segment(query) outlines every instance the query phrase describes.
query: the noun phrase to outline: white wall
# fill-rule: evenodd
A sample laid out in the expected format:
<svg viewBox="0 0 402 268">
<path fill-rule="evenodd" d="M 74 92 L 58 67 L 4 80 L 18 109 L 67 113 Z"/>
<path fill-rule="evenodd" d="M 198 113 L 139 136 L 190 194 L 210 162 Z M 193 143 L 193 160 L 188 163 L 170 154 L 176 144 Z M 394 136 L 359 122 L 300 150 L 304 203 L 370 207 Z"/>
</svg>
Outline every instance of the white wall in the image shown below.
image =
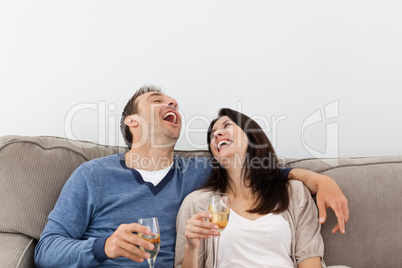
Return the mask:
<svg viewBox="0 0 402 268">
<path fill-rule="evenodd" d="M 385 0 L 381 1 L 317 1 L 308 0 L 276 1 L 164 1 L 47 0 L 49 1 L 1 1 L 0 11 L 0 135 L 45 135 L 71 137 L 114 145 L 122 141 L 118 126 L 119 116 L 125 104 L 137 88 L 146 83 L 153 83 L 162 87 L 166 93 L 178 100 L 186 120 L 184 127 L 190 135 L 181 137 L 177 149 L 205 148 L 205 130 L 198 134 L 187 130 L 204 127 L 221 106 L 235 108 L 259 120 L 274 143 L 278 154 L 285 157 L 354 156 L 394 155 L 402 153 L 401 99 L 402 77 L 402 1 Z"/>
</svg>

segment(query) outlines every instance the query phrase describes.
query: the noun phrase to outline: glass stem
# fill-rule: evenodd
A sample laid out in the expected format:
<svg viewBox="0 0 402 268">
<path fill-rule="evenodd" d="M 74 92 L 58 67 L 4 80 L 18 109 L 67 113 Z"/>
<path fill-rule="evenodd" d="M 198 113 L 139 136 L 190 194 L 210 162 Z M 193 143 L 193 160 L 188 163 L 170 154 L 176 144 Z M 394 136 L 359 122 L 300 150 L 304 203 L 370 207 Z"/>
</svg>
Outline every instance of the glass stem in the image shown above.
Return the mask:
<svg viewBox="0 0 402 268">
<path fill-rule="evenodd" d="M 220 237 L 220 235 L 216 236 L 214 236 L 213 239 L 213 267 L 216 268 L 217 268 L 218 256 L 218 252 Z"/>
<path fill-rule="evenodd" d="M 155 258 L 150 258 L 148 259 L 149 267 L 150 268 L 154 268 L 155 266 Z"/>
</svg>

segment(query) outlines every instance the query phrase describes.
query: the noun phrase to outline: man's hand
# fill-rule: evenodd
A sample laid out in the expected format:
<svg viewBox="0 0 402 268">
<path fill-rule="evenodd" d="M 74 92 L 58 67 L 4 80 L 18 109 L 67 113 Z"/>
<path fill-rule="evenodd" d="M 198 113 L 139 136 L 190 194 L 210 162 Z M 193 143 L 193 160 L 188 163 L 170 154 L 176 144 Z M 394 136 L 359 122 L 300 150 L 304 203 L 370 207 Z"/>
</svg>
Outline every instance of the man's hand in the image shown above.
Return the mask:
<svg viewBox="0 0 402 268">
<path fill-rule="evenodd" d="M 338 220 L 338 224 L 333 228 L 332 233 L 339 231 L 344 234 L 345 232 L 345 224 L 349 219 L 349 213 L 348 202 L 346 198 L 337 184 L 333 179 L 328 176 L 319 174 L 314 172 L 297 168 L 295 168 L 290 171 L 289 176 L 290 179 L 294 179 L 302 181 L 312 194 L 316 194 L 317 205 L 319 212 L 319 218 L 321 224 L 325 222 L 327 216 L 326 212 L 326 208 L 330 207 L 335 213 Z"/>
<path fill-rule="evenodd" d="M 338 224 L 333 228 L 332 233 L 339 231 L 343 234 L 345 234 L 345 224 L 348 222 L 350 213 L 348 206 L 348 202 L 346 198 L 337 184 L 333 179 L 327 176 L 316 174 L 316 176 L 320 176 L 322 178 L 317 178 L 318 182 L 318 188 L 316 198 L 317 202 L 317 206 L 319 210 L 319 219 L 321 224 L 325 222 L 327 216 L 326 212 L 326 208 L 330 207 L 335 213 L 338 220 Z"/>
<path fill-rule="evenodd" d="M 149 229 L 143 226 L 136 223 L 130 224 L 124 224 L 120 225 L 112 235 L 108 237 L 105 243 L 105 253 L 109 258 L 113 259 L 119 257 L 125 257 L 132 260 L 136 262 L 142 262 L 146 259 L 150 258 L 150 255 L 136 246 L 141 246 L 147 248 L 151 250 L 154 248 L 153 244 L 141 238 L 137 235 L 132 233 L 134 232 L 147 234 L 151 233 Z"/>
</svg>

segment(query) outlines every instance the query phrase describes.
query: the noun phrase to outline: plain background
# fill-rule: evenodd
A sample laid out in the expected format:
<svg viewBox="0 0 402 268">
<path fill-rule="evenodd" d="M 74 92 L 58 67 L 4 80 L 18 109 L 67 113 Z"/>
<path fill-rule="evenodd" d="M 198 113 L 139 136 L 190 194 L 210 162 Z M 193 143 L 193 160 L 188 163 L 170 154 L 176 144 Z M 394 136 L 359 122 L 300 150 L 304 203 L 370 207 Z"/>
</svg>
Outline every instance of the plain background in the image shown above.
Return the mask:
<svg viewBox="0 0 402 268">
<path fill-rule="evenodd" d="M 36 1 L 0 1 L 0 135 L 59 136 L 113 145 L 124 144 L 118 126 L 122 109 L 135 90 L 147 83 L 158 85 L 169 95 L 177 99 L 185 119 L 182 137 L 177 144 L 176 149 L 205 149 L 205 132 L 207 124 L 222 106 L 239 110 L 256 119 L 266 131 L 281 157 L 322 157 L 396 155 L 402 152 L 401 97 L 402 77 L 402 2 L 397 0 L 365 1 L 344 0 L 332 1 L 317 0 L 237 1 L 196 0 L 192 1 L 148 1 L 62 0 Z"/>
</svg>

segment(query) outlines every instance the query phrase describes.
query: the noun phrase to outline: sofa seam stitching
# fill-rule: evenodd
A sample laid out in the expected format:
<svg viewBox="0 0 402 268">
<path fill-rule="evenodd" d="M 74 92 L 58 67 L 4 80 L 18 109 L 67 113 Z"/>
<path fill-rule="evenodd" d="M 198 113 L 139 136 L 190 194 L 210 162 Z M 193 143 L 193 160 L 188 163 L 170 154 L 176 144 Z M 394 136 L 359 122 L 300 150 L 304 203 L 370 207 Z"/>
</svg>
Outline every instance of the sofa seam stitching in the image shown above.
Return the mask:
<svg viewBox="0 0 402 268">
<path fill-rule="evenodd" d="M 402 161 L 387 161 L 385 162 L 375 162 L 371 163 L 353 164 L 348 164 L 340 165 L 335 167 L 327 168 L 322 170 L 316 171 L 320 173 L 335 169 L 340 168 L 347 167 L 364 166 L 376 165 L 387 164 L 395 164 L 402 163 Z"/>
<path fill-rule="evenodd" d="M 87 161 L 89 161 L 89 159 L 83 155 L 83 154 L 72 149 L 67 147 L 62 146 L 58 146 L 50 147 L 47 148 L 35 142 L 31 141 L 12 141 L 4 145 L 0 148 L 0 152 L 1 151 L 5 148 L 16 143 L 28 143 L 33 144 L 43 149 L 44 150 L 62 149 L 64 149 L 72 152 L 75 153 L 83 158 Z"/>
</svg>

